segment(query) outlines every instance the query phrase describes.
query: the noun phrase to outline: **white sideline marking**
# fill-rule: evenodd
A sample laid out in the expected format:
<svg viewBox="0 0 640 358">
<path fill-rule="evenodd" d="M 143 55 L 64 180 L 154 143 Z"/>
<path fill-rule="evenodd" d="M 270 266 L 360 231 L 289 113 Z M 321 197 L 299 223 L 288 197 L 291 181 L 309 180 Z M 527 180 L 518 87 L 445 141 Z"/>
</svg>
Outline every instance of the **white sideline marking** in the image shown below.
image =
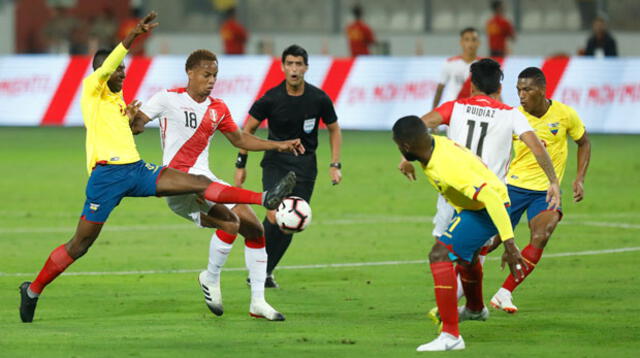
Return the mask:
<svg viewBox="0 0 640 358">
<path fill-rule="evenodd" d="M 389 261 L 371 262 L 349 263 L 322 264 L 302 265 L 279 266 L 278 269 L 298 270 L 305 269 L 315 269 L 334 268 L 357 267 L 378 266 L 395 265 L 420 264 L 427 263 L 427 260 L 409 260 L 405 261 Z M 175 270 L 145 270 L 102 272 L 76 272 L 64 273 L 61 275 L 72 276 L 91 276 L 114 275 L 137 275 L 170 274 L 193 273 L 201 272 L 203 269 L 179 269 Z M 585 256 L 640 251 L 640 247 L 628 247 L 624 248 L 570 252 L 543 255 L 545 259 L 550 258 Z M 0 272 L 0 277 L 12 277 L 33 276 L 37 273 L 4 273 Z M 224 272 L 242 271 L 246 271 L 245 267 L 237 268 L 223 268 Z M 491 261 L 495 261 L 500 260 L 500 257 L 494 256 L 486 258 Z"/>
<path fill-rule="evenodd" d="M 413 224 L 431 224 L 432 216 L 398 216 L 370 215 L 355 215 L 351 218 L 322 220 L 313 222 L 314 226 L 358 225 L 406 223 Z M 197 230 L 199 228 L 192 224 L 183 224 L 153 225 L 125 225 L 121 226 L 113 225 L 105 225 L 102 231 L 111 232 L 146 231 L 187 230 Z M 24 234 L 47 233 L 66 233 L 70 234 L 74 232 L 75 227 L 23 227 L 21 228 L 0 228 L 0 234 Z M 562 225 L 583 225 L 597 227 L 607 227 L 625 229 L 640 229 L 640 224 L 636 224 L 621 222 L 587 221 L 567 219 L 559 224 Z"/>
</svg>

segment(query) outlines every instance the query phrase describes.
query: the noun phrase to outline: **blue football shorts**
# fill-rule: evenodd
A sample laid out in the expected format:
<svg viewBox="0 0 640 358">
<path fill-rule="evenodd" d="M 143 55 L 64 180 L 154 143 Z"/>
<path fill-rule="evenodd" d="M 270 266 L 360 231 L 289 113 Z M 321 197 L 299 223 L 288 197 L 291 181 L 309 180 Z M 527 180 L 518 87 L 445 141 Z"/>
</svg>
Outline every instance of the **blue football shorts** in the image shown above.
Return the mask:
<svg viewBox="0 0 640 358">
<path fill-rule="evenodd" d="M 100 164 L 96 166 L 92 172 L 86 187 L 86 199 L 82 213 L 82 219 L 90 222 L 99 223 L 104 223 L 112 211 L 120 202 L 125 197 L 142 197 L 155 196 L 158 176 L 166 167 L 150 164 L 141 160 L 133 163 L 117 165 L 107 164 Z"/>
<path fill-rule="evenodd" d="M 540 213 L 548 210 L 548 204 L 546 200 L 547 191 L 538 191 L 530 190 L 510 185 L 507 185 L 509 195 L 511 202 L 511 209 L 510 216 L 513 228 L 515 228 L 519 222 L 526 209 L 528 222 Z M 561 219 L 563 214 L 561 206 L 554 210 L 559 212 Z"/>
<path fill-rule="evenodd" d="M 446 231 L 440 237 L 438 241 L 446 247 L 449 252 L 449 258 L 453 261 L 460 259 L 467 262 L 471 262 L 475 254 L 485 243 L 489 239 L 498 233 L 498 231 L 486 210 L 464 210 L 455 214 Z M 506 207 L 508 213 L 510 208 Z"/>
</svg>

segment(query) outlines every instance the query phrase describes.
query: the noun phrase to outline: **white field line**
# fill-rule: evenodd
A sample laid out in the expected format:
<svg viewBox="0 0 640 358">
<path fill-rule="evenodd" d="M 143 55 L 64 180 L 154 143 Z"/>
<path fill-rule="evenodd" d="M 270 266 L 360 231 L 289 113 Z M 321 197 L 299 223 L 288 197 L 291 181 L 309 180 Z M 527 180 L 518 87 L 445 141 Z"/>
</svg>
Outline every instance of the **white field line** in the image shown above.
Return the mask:
<svg viewBox="0 0 640 358">
<path fill-rule="evenodd" d="M 431 224 L 432 216 L 403 216 L 365 215 L 355 215 L 350 218 L 315 221 L 312 225 L 327 226 L 352 225 L 389 224 Z M 127 225 L 121 226 L 108 224 L 104 226 L 103 231 L 110 232 L 148 231 L 190 230 L 198 229 L 194 224 L 186 224 L 150 225 Z M 0 228 L 0 234 L 26 234 L 49 233 L 66 233 L 71 234 L 75 229 L 75 227 L 19 227 L 17 228 Z M 611 222 L 568 219 L 561 222 L 561 225 L 583 225 L 597 227 L 606 227 L 624 229 L 640 229 L 640 224 L 636 224 L 621 222 Z"/>
<path fill-rule="evenodd" d="M 374 266 L 401 265 L 416 264 L 425 264 L 428 260 L 409 260 L 405 261 L 387 261 L 371 262 L 349 263 L 321 264 L 280 266 L 279 265 L 278 270 L 286 269 L 291 270 L 316 269 L 337 268 L 365 267 Z M 109 275 L 113 276 L 122 275 L 143 275 L 166 274 L 197 273 L 203 269 L 177 269 L 175 270 L 148 270 L 89 272 L 77 272 L 63 273 L 63 275 L 70 276 L 98 276 Z M 617 253 L 640 251 L 640 247 L 628 247 L 624 248 L 571 252 L 550 254 L 544 255 L 545 259 L 554 258 L 599 255 Z M 34 276 L 37 273 L 4 273 L 0 272 L 0 277 L 11 277 Z M 228 272 L 237 271 L 245 271 L 247 268 L 225 268 L 222 270 Z M 494 256 L 486 258 L 491 261 L 497 261 L 501 257 Z"/>
</svg>

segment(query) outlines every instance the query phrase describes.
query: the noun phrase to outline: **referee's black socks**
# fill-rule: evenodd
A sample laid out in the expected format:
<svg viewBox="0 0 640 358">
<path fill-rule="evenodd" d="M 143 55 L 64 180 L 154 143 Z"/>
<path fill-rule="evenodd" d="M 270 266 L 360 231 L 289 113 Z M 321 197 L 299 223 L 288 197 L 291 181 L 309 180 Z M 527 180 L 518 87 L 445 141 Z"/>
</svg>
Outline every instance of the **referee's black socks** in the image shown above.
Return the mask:
<svg viewBox="0 0 640 358">
<path fill-rule="evenodd" d="M 271 224 L 265 217 L 263 224 L 265 232 L 266 244 L 266 249 L 268 257 L 267 274 L 271 275 L 273 271 L 285 253 L 291 242 L 293 235 L 283 233 L 276 224 Z"/>
</svg>

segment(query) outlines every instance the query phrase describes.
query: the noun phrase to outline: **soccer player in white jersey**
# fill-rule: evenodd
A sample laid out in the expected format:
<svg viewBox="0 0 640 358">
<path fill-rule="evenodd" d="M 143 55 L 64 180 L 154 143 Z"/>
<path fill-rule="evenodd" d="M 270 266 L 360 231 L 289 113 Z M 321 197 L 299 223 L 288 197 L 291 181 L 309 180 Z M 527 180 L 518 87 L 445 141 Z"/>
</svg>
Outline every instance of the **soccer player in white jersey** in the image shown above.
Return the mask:
<svg viewBox="0 0 640 358">
<path fill-rule="evenodd" d="M 440 103 L 463 98 L 467 98 L 471 95 L 470 78 L 469 74 L 471 64 L 479 59 L 477 55 L 477 51 L 480 44 L 479 36 L 477 30 L 472 27 L 464 28 L 460 33 L 460 40 L 461 54 L 447 59 L 442 69 L 439 83 L 433 101 L 432 109 L 435 109 Z"/>
<path fill-rule="evenodd" d="M 550 208 L 555 208 L 560 202 L 560 194 L 559 183 L 550 157 L 523 114 L 515 108 L 506 105 L 495 99 L 500 93 L 503 74 L 498 63 L 490 59 L 483 59 L 471 64 L 471 97 L 447 102 L 422 117 L 423 122 L 431 129 L 443 124 L 449 127 L 448 136 L 457 143 L 466 147 L 481 158 L 484 164 L 504 182 L 511 157 L 512 141 L 513 136 L 518 137 L 530 148 L 540 166 L 544 171 L 550 183 L 547 198 Z M 467 293 L 465 287 L 468 281 L 465 277 L 481 278 L 484 256 L 482 250 L 477 261 L 467 265 L 457 265 L 458 279 L 462 279 L 458 286 L 458 298 Z M 465 319 L 487 319 L 488 311 L 482 302 L 475 302 L 471 306 L 469 300 L 466 305 L 460 308 L 461 316 Z M 436 221 L 443 235 L 446 229 L 451 231 L 455 210 L 447 203 L 450 215 L 446 218 L 439 206 Z M 409 162 L 402 162 L 399 169 L 411 180 L 415 180 L 415 169 Z"/>
<path fill-rule="evenodd" d="M 215 176 L 209 169 L 209 146 L 215 132 L 220 131 L 235 147 L 253 151 L 276 150 L 302 154 L 305 150 L 298 139 L 279 142 L 266 140 L 241 131 L 233 120 L 226 104 L 220 99 L 209 97 L 217 79 L 218 69 L 217 57 L 208 50 L 196 50 L 186 60 L 186 70 L 189 79 L 187 87 L 160 91 L 140 107 L 140 116 L 134 124 L 134 131 L 142 131 L 144 124 L 154 119 L 159 119 L 164 165 L 189 173 L 204 176 L 229 188 L 233 188 Z M 211 238 L 208 268 L 200 273 L 199 280 L 207 305 L 214 314 L 219 316 L 223 314 L 222 296 L 220 286 L 220 273 L 238 233 L 245 237 L 245 259 L 251 282 L 251 294 L 250 315 L 275 321 L 283 321 L 285 317 L 268 304 L 264 298 L 267 258 L 265 247 L 264 229 L 251 207 L 245 204 L 217 204 L 196 195 L 182 195 L 167 198 L 167 202 L 172 211 L 202 227 L 218 229 Z"/>
</svg>

